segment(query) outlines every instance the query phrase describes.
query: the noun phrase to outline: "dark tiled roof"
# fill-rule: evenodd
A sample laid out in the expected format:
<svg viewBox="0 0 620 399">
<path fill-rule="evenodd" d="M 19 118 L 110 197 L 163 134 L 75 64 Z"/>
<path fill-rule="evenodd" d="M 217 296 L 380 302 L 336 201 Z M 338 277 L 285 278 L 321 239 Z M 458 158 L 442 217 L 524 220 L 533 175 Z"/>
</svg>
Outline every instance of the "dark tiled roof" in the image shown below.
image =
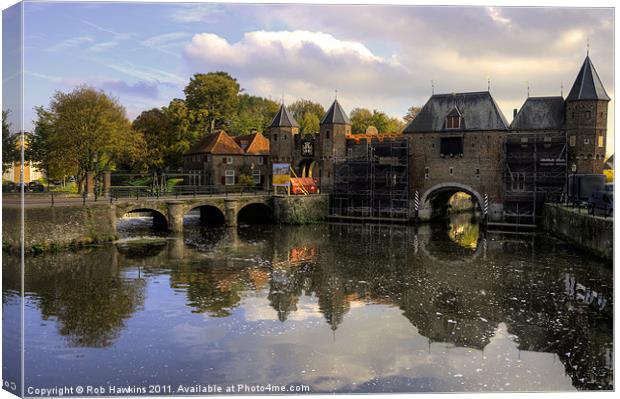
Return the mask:
<svg viewBox="0 0 620 399">
<path fill-rule="evenodd" d="M 460 130 L 506 130 L 508 125 L 506 120 L 501 111 L 488 91 L 480 92 L 445 94 L 432 95 L 415 119 L 408 124 L 402 132 L 407 133 L 444 131 L 445 127 L 445 118 L 455 111 L 460 113 L 463 119 Z"/>
<path fill-rule="evenodd" d="M 559 96 L 552 97 L 529 97 L 525 102 L 510 125 L 510 129 L 523 130 L 554 129 L 563 129 L 565 125 L 565 102 L 563 98 Z"/>
<path fill-rule="evenodd" d="M 581 100 L 610 100 L 598 75 L 588 55 L 582 66 L 570 92 L 566 100 L 568 101 Z"/>
<path fill-rule="evenodd" d="M 205 136 L 191 147 L 185 154 L 187 155 L 194 154 L 200 154 L 204 153 L 226 155 L 244 154 L 244 152 L 234 139 L 230 137 L 227 133 L 222 130 L 216 133 L 209 134 Z"/>
<path fill-rule="evenodd" d="M 299 124 L 285 106 L 282 104 L 276 115 L 274 117 L 271 123 L 268 127 L 270 128 L 277 127 L 299 127 Z"/>
<path fill-rule="evenodd" d="M 349 118 L 337 100 L 336 99 L 323 117 L 320 122 L 321 125 L 328 124 L 352 124 Z"/>
</svg>

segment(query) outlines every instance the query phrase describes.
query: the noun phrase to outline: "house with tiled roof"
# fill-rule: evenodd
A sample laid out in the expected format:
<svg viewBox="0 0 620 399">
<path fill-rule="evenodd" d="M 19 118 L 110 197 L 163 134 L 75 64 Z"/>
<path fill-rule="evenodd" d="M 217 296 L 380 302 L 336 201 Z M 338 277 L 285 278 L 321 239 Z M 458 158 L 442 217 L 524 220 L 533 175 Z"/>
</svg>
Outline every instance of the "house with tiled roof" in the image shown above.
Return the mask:
<svg viewBox="0 0 620 399">
<path fill-rule="evenodd" d="M 184 171 L 193 176 L 191 184 L 222 186 L 230 186 L 242 183 L 247 184 L 250 178 L 256 187 L 267 188 L 269 172 L 268 166 L 269 140 L 258 132 L 233 138 L 224 131 L 220 131 L 206 135 L 193 145 L 184 155 Z"/>
</svg>

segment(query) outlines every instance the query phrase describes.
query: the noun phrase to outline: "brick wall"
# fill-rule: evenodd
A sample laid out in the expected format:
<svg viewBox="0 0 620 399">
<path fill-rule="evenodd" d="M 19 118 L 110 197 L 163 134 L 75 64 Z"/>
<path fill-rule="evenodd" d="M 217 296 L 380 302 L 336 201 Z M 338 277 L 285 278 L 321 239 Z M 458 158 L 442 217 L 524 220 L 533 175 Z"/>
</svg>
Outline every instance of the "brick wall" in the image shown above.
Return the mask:
<svg viewBox="0 0 620 399">
<path fill-rule="evenodd" d="M 499 203 L 502 199 L 501 181 L 502 175 L 503 145 L 505 132 L 500 131 L 466 132 L 463 135 L 463 157 L 440 156 L 440 138 L 450 136 L 455 134 L 434 132 L 424 133 L 416 133 L 408 135 L 411 154 L 409 180 L 412 193 L 416 190 L 422 195 L 429 189 L 439 184 L 454 182 L 469 186 L 481 195 L 488 194 L 491 201 Z M 430 171 L 426 177 L 425 167 Z"/>
</svg>

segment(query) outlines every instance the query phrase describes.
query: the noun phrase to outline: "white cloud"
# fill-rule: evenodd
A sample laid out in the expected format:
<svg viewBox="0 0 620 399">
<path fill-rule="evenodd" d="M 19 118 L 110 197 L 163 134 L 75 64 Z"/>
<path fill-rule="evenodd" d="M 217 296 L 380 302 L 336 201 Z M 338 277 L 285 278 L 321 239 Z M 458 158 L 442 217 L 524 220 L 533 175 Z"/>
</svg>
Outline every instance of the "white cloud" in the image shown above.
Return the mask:
<svg viewBox="0 0 620 399">
<path fill-rule="evenodd" d="M 58 43 L 47 48 L 46 51 L 54 52 L 56 51 L 67 50 L 73 48 L 78 47 L 82 45 L 94 42 L 94 39 L 90 36 L 79 36 L 63 40 Z"/>
<path fill-rule="evenodd" d="M 215 4 L 188 4 L 184 5 L 181 5 L 169 15 L 171 19 L 176 22 L 188 23 L 199 22 L 205 22 L 219 15 L 223 12 L 219 6 Z"/>
<path fill-rule="evenodd" d="M 94 52 L 101 52 L 111 48 L 117 47 L 118 43 L 114 41 L 108 41 L 106 42 L 101 42 L 87 48 L 87 51 Z"/>
<path fill-rule="evenodd" d="M 511 21 L 510 19 L 503 16 L 501 11 L 499 9 L 492 7 L 487 7 L 487 13 L 492 20 L 497 23 L 503 25 L 509 26 L 511 25 Z"/>
<path fill-rule="evenodd" d="M 289 95 L 323 101 L 333 98 L 334 89 L 338 89 L 343 99 L 353 95 L 364 97 L 376 95 L 397 95 L 412 75 L 395 57 L 385 58 L 376 54 L 361 42 L 341 39 L 327 33 L 302 30 L 292 31 L 260 31 L 246 32 L 239 41 L 232 43 L 215 33 L 203 33 L 194 35 L 191 42 L 185 47 L 184 56 L 193 72 L 225 70 L 239 79 L 243 87 L 258 95 L 278 97 L 284 92 Z"/>
<path fill-rule="evenodd" d="M 187 38 L 190 34 L 186 32 L 173 32 L 169 33 L 163 34 L 150 37 L 142 41 L 142 44 L 146 46 L 161 46 L 168 45 L 172 43 L 177 42 L 180 40 Z"/>
</svg>

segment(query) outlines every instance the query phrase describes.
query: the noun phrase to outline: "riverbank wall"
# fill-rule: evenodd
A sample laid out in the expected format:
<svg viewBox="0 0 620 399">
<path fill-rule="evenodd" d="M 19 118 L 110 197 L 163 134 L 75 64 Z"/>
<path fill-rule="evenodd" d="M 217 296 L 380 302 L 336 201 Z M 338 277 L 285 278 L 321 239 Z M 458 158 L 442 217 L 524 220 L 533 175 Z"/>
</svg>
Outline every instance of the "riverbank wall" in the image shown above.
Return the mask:
<svg viewBox="0 0 620 399">
<path fill-rule="evenodd" d="M 38 252 L 58 250 L 73 248 L 95 243 L 109 241 L 116 239 L 116 221 L 113 209 L 107 204 L 92 204 L 90 205 L 47 207 L 25 207 L 24 212 L 24 247 L 27 252 Z M 12 251 L 18 251 L 20 246 L 21 222 L 21 211 L 19 207 L 2 207 L 2 230 L 3 248 Z"/>
<path fill-rule="evenodd" d="M 274 216 L 276 223 L 287 224 L 298 224 L 296 225 L 319 223 L 326 220 L 329 210 L 329 195 L 325 194 L 320 195 L 302 196 L 277 196 L 273 197 Z"/>
<path fill-rule="evenodd" d="M 545 204 L 543 209 L 541 225 L 544 230 L 584 250 L 594 254 L 608 261 L 613 261 L 613 218 L 609 217 L 605 218 L 601 216 L 589 215 L 585 209 L 574 208 L 558 204 Z"/>
</svg>

